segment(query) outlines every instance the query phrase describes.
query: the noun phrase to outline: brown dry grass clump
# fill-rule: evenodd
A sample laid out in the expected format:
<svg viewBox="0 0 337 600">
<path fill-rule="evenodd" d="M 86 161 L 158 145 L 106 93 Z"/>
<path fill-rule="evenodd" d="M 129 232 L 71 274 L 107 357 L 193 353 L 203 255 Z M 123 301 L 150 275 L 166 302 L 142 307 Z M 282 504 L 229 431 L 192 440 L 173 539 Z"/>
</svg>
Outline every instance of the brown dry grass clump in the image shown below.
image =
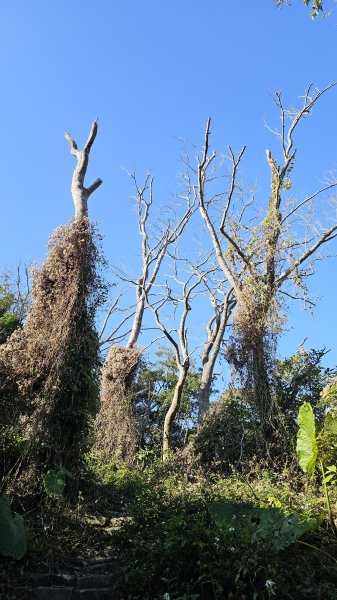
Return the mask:
<svg viewBox="0 0 337 600">
<path fill-rule="evenodd" d="M 117 345 L 110 348 L 102 370 L 102 383 L 101 406 L 95 422 L 95 433 L 94 450 L 99 452 L 102 461 L 106 464 L 113 463 L 117 464 L 121 461 L 132 462 L 137 446 L 137 437 L 132 408 L 132 383 L 139 359 L 139 347 L 125 348 Z"/>
<path fill-rule="evenodd" d="M 50 240 L 48 257 L 41 267 L 33 271 L 32 304 L 27 320 L 22 329 L 17 330 L 0 349 L 0 360 L 17 388 L 17 394 L 11 403 L 20 405 L 22 433 L 29 438 L 28 462 L 32 461 L 42 467 L 62 465 L 75 470 L 81 459 L 81 455 L 85 448 L 91 416 L 95 414 L 97 404 L 99 371 L 98 340 L 94 325 L 94 318 L 97 307 L 105 298 L 105 288 L 96 270 L 100 256 L 95 244 L 95 229 L 85 218 L 57 228 Z"/>
</svg>

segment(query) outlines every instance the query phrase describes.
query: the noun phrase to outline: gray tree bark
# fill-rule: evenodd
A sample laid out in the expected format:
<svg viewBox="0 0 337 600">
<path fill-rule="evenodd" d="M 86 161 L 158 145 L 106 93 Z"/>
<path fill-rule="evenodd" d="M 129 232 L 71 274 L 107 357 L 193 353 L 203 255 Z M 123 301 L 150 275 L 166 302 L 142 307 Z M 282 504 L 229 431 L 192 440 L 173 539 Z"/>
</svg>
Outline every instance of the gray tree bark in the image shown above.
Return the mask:
<svg viewBox="0 0 337 600">
<path fill-rule="evenodd" d="M 163 443 L 162 450 L 163 462 L 168 459 L 170 450 L 172 446 L 172 432 L 175 418 L 180 406 L 181 399 L 189 369 L 189 360 L 187 359 L 183 365 L 178 365 L 179 373 L 177 384 L 176 384 L 171 404 L 165 416 L 163 432 Z"/>
<path fill-rule="evenodd" d="M 79 150 L 75 142 L 68 132 L 64 134 L 69 143 L 71 148 L 71 154 L 76 157 L 77 163 L 73 173 L 71 189 L 72 196 L 75 208 L 75 221 L 88 216 L 88 200 L 91 194 L 102 184 L 102 180 L 99 178 L 87 188 L 84 185 L 84 180 L 88 165 L 90 151 L 96 137 L 98 127 L 97 120 L 95 120 L 92 126 L 86 143 L 83 149 Z"/>
<path fill-rule="evenodd" d="M 137 342 L 141 331 L 143 319 L 145 308 L 146 295 L 143 287 L 144 277 L 142 277 L 137 281 L 136 300 L 136 309 L 133 321 L 130 335 L 125 348 L 133 348 Z"/>
<path fill-rule="evenodd" d="M 202 369 L 200 386 L 198 392 L 198 423 L 201 425 L 210 407 L 210 396 L 215 364 L 220 352 L 221 345 L 230 316 L 236 302 L 233 298 L 233 287 L 227 294 L 223 305 L 221 314 L 212 319 L 207 327 L 208 331 L 208 338 L 202 356 Z"/>
</svg>

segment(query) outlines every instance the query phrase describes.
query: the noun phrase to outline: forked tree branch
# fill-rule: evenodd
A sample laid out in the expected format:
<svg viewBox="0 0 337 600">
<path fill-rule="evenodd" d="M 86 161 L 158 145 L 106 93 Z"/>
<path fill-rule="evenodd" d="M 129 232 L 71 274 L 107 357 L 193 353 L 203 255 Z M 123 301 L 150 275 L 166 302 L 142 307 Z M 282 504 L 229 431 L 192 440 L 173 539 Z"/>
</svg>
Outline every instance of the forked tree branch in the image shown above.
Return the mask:
<svg viewBox="0 0 337 600">
<path fill-rule="evenodd" d="M 77 145 L 69 133 L 65 133 L 65 137 L 70 145 L 72 155 L 76 157 L 77 161 L 72 178 L 71 190 L 75 208 L 75 220 L 77 220 L 88 216 L 88 199 L 93 192 L 102 184 L 102 180 L 99 178 L 87 188 L 84 185 L 84 180 L 88 165 L 90 151 L 96 137 L 98 127 L 97 120 L 95 120 L 92 126 L 86 143 L 83 149 L 79 150 Z"/>
<path fill-rule="evenodd" d="M 214 151 L 210 157 L 208 156 L 209 146 L 210 126 L 211 120 L 210 117 L 207 121 L 205 133 L 203 154 L 202 159 L 198 161 L 198 172 L 197 170 L 198 181 L 197 186 L 200 212 L 210 234 L 219 265 L 231 285 L 235 290 L 236 294 L 240 295 L 242 288 L 241 283 L 236 273 L 234 273 L 225 260 L 223 250 L 216 230 L 213 222 L 210 216 L 205 200 L 205 185 L 207 181 L 207 168 L 216 155 Z"/>
</svg>

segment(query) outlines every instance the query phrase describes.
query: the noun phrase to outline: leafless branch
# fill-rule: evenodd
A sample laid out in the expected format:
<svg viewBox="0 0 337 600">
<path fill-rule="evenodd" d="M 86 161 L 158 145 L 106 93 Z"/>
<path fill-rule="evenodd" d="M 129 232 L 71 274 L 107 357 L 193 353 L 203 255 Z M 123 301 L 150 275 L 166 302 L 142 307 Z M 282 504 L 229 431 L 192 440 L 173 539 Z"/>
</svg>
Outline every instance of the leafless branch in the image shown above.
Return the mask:
<svg viewBox="0 0 337 600">
<path fill-rule="evenodd" d="M 318 190 L 314 193 L 307 197 L 302 201 L 292 208 L 282 219 L 281 224 L 282 224 L 291 216 L 295 213 L 303 206 L 324 192 L 337 186 L 337 182 L 335 182 Z"/>
<path fill-rule="evenodd" d="M 279 288 L 286 279 L 288 279 L 292 272 L 294 271 L 312 255 L 316 252 L 319 247 L 335 238 L 337 235 L 337 225 L 334 225 L 329 229 L 319 238 L 315 244 L 314 244 L 307 250 L 296 260 L 279 276 L 276 282 L 276 287 Z"/>
<path fill-rule="evenodd" d="M 232 150 L 231 146 L 228 146 L 232 162 L 232 171 L 231 178 L 230 187 L 229 191 L 227 195 L 227 200 L 223 214 L 220 226 L 220 232 L 224 234 L 224 228 L 226 219 L 236 185 L 236 180 L 237 170 L 244 153 L 246 149 L 246 146 L 243 147 L 239 154 L 238 158 L 236 159 Z"/>
<path fill-rule="evenodd" d="M 97 134 L 98 124 L 96 119 L 92 126 L 86 143 L 83 150 L 79 150 L 77 145 L 69 133 L 65 133 L 65 137 L 70 145 L 72 155 L 76 157 L 77 163 L 73 173 L 71 189 L 75 208 L 75 220 L 88 216 L 88 199 L 93 192 L 102 184 L 102 180 L 98 179 L 87 188 L 84 185 L 84 180 L 88 165 L 90 151 Z"/>
</svg>

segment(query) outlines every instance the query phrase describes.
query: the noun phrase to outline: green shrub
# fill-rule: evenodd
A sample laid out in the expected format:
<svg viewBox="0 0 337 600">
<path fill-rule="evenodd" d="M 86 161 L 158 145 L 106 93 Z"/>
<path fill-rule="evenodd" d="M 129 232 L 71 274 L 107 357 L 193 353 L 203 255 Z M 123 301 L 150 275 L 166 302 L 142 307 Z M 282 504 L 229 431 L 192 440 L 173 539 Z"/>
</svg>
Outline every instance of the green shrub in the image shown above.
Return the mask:
<svg viewBox="0 0 337 600">
<path fill-rule="evenodd" d="M 4 556 L 9 556 L 19 561 L 25 555 L 27 547 L 27 542 L 25 526 L 22 517 L 16 513 L 12 515 L 8 499 L 4 496 L 0 494 L 0 554 Z"/>
<path fill-rule="evenodd" d="M 198 599 L 202 600 L 258 598 L 312 598 L 312 586 L 318 570 L 322 574 L 326 562 L 329 573 L 324 573 L 324 595 L 317 598 L 334 598 L 333 577 L 337 575 L 332 562 L 323 554 L 317 560 L 317 551 L 295 543 L 299 538 L 319 526 L 319 520 L 312 518 L 320 514 L 321 500 L 319 507 L 308 487 L 306 491 L 306 504 L 302 493 L 291 488 L 289 474 L 285 473 L 283 479 L 267 472 L 256 472 L 246 481 L 237 476 L 207 478 L 197 474 L 185 476 L 175 462 L 167 465 L 130 470 L 115 475 L 120 491 L 124 491 L 128 497 L 128 517 L 119 529 L 112 531 L 114 590 L 117 597 L 126 597 L 130 600 Z M 208 508 L 216 503 L 226 508 L 227 513 L 236 517 L 237 528 L 219 526 Z M 233 508 L 233 503 L 245 502 L 248 527 L 244 528 Z M 305 509 L 301 517 L 301 503 Z"/>
</svg>

